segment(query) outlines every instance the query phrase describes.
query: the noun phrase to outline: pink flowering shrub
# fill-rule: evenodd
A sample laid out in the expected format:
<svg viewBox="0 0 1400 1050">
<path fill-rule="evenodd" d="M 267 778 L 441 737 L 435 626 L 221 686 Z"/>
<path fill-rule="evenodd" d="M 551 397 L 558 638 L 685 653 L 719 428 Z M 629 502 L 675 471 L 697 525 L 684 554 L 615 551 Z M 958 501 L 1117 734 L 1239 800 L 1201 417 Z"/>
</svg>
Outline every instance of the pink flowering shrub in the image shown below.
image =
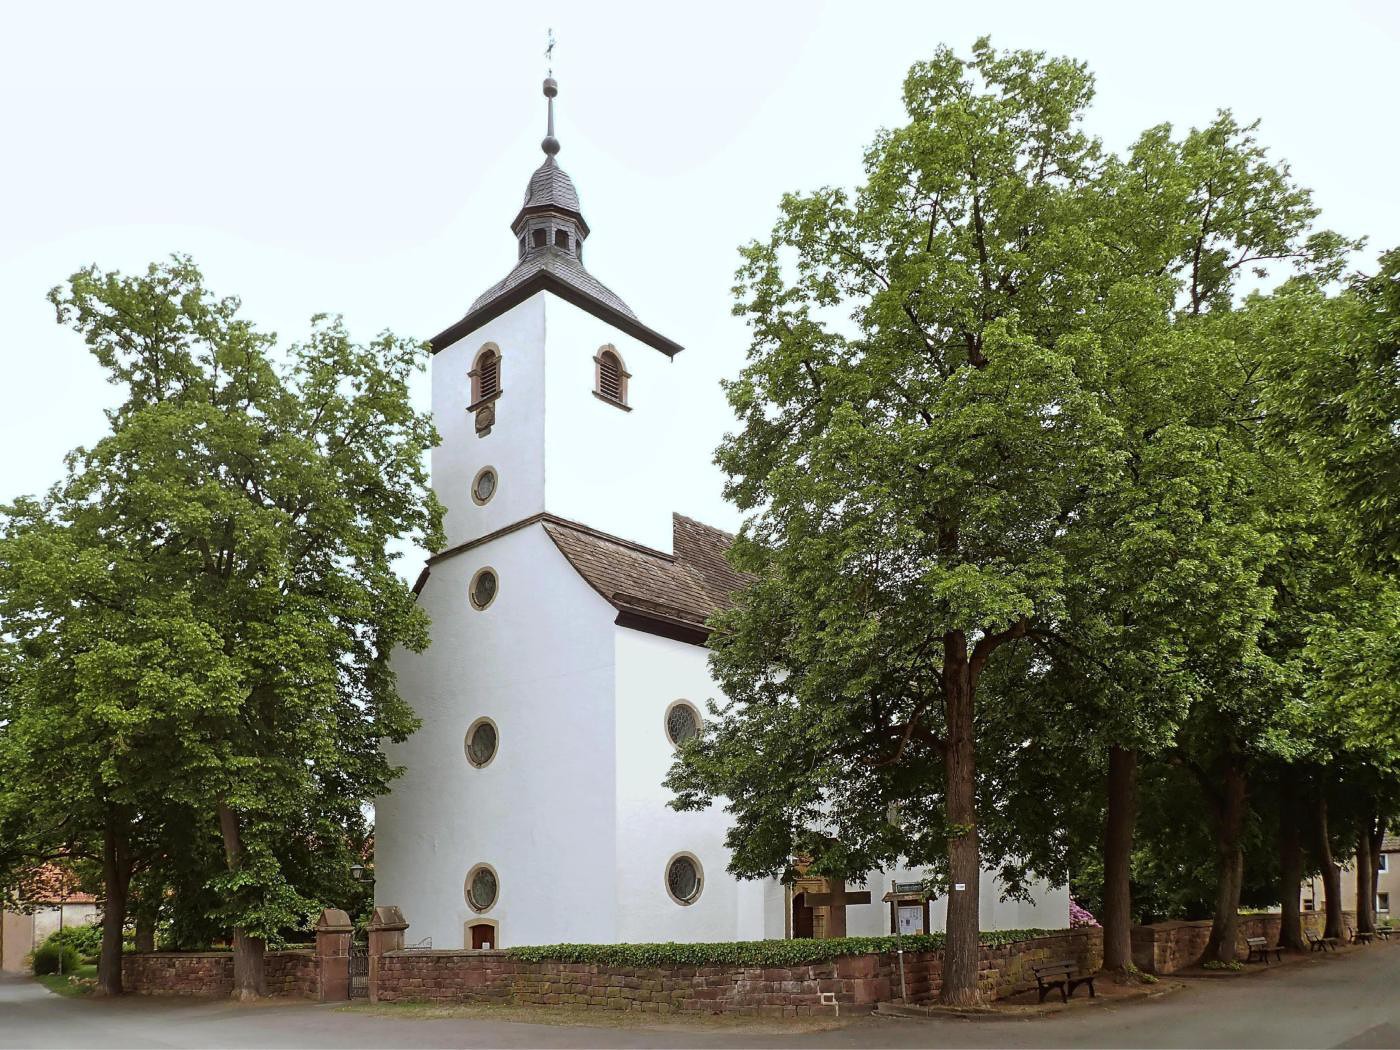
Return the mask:
<svg viewBox="0 0 1400 1050">
<path fill-rule="evenodd" d="M 1097 928 L 1101 925 L 1090 912 L 1071 900 L 1069 909 L 1070 917 L 1069 924 L 1071 928 L 1093 927 Z"/>
</svg>

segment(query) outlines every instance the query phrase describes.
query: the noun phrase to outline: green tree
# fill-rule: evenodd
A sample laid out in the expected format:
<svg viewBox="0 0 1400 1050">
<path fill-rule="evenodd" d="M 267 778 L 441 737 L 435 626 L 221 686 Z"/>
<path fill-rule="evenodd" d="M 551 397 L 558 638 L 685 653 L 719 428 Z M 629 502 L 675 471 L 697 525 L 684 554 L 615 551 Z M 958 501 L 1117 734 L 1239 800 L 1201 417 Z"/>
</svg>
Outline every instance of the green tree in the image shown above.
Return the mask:
<svg viewBox="0 0 1400 1050">
<path fill-rule="evenodd" d="M 730 496 L 750 515 L 734 549 L 735 562 L 757 578 L 736 609 L 717 622 L 713 667 L 735 706 L 707 741 L 685 752 L 672 782 L 681 806 L 703 805 L 717 793 L 729 798 L 738 823 L 729 839 L 740 875 L 785 871 L 796 851 L 810 854 L 816 870 L 845 875 L 905 859 L 935 868 L 949 896 L 943 1001 L 961 1004 L 977 1000 L 979 845 L 975 727 L 979 681 L 994 657 L 1062 606 L 1067 582 L 1055 535 L 1107 468 L 1110 422 L 1083 377 L 1101 366 L 1095 341 L 1074 335 L 1076 309 L 1098 259 L 1084 239 L 1082 190 L 1098 170 L 1099 146 L 1078 128 L 1093 88 L 1081 64 L 1028 52 L 998 53 L 981 40 L 965 62 L 946 49 L 912 69 L 904 86 L 909 125 L 880 135 L 866 156 L 867 183 L 852 197 L 836 189 L 785 198 L 772 238 L 746 248 L 738 308 L 754 332 L 749 365 L 727 391 L 744 428 L 719 450 Z"/>
<path fill-rule="evenodd" d="M 310 336 L 277 359 L 274 339 L 238 316 L 238 300 L 212 296 L 192 262 L 179 258 L 134 277 L 83 270 L 52 295 L 61 322 L 72 324 L 126 395 L 102 441 L 70 456 L 68 476 L 46 499 L 12 507 L 0 543 L 0 594 L 7 625 L 17 624 L 7 669 L 19 684 L 16 717 L 41 741 L 61 732 L 45 709 L 25 706 L 30 695 L 57 696 L 68 676 L 68 702 L 95 730 L 66 761 L 85 801 L 114 799 L 119 815 L 106 825 L 121 851 L 135 821 L 165 825 L 174 809 L 219 832 L 224 869 L 207 885 L 221 903 L 216 916 L 234 929 L 236 996 L 260 994 L 263 945 L 285 927 L 302 924 L 318 908 L 288 876 L 297 855 L 340 849 L 364 799 L 385 791 L 395 773 L 379 751 L 380 738 L 401 739 L 416 726 L 387 665 L 393 646 L 425 647 L 427 619 L 394 569 L 393 541 L 414 537 L 433 549 L 440 541 L 441 509 L 425 486 L 424 453 L 437 440 L 429 421 L 411 407 L 406 383 L 424 361 L 421 346 L 386 334 L 367 345 L 355 344 L 337 319 L 315 318 Z"/>
<path fill-rule="evenodd" d="M 1376 274 L 1355 276 L 1345 294 L 1329 298 L 1325 284 L 1297 282 L 1276 307 L 1271 342 L 1273 349 L 1269 404 L 1279 440 L 1296 448 L 1320 472 L 1349 525 L 1353 550 L 1371 565 L 1394 576 L 1400 569 L 1400 390 L 1400 248 L 1382 254 Z"/>
</svg>

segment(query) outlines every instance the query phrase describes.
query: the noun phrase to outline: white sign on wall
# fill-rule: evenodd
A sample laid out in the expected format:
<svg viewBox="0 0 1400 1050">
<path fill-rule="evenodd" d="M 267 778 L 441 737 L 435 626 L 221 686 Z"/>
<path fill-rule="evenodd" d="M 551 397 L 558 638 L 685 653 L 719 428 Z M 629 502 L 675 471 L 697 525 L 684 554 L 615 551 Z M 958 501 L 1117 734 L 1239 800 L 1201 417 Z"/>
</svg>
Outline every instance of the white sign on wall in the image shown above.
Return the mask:
<svg viewBox="0 0 1400 1050">
<path fill-rule="evenodd" d="M 901 935 L 914 935 L 923 933 L 923 907 L 919 905 L 901 905 L 898 909 L 898 919 L 899 931 Z"/>
</svg>

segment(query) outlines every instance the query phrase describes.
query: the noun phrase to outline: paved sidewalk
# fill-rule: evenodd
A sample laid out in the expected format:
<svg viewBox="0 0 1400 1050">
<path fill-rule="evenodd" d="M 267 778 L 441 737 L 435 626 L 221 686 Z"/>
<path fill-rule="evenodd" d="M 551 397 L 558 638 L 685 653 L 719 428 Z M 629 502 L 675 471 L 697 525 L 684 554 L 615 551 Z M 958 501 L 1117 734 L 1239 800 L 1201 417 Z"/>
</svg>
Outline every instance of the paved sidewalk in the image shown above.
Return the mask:
<svg viewBox="0 0 1400 1050">
<path fill-rule="evenodd" d="M 0 978 L 0 1047 L 247 1047 L 251 1048 L 472 1047 L 716 1047 L 1045 1047 L 1400 1047 L 1400 943 L 1315 959 L 1246 978 L 1189 982 L 1186 989 L 1161 999 L 1109 1005 L 1021 1021 L 906 1020 L 863 1017 L 835 1030 L 799 1033 L 538 1025 L 475 1019 L 420 1019 L 377 1016 L 320 1005 L 277 1001 L 248 1006 L 219 1002 L 128 997 L 115 1001 L 58 997 L 29 979 Z"/>
</svg>

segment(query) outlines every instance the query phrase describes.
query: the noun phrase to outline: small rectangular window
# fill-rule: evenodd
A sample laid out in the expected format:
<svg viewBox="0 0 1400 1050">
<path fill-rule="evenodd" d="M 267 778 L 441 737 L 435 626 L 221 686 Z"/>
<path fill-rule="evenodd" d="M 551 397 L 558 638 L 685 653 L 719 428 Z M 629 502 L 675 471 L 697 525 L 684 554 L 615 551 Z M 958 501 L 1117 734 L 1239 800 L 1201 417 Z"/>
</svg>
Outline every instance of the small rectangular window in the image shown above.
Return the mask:
<svg viewBox="0 0 1400 1050">
<path fill-rule="evenodd" d="M 547 243 L 547 231 L 543 229 L 537 229 L 532 232 L 532 242 L 534 247 L 539 248 L 545 247 Z"/>
<path fill-rule="evenodd" d="M 1388 872 L 1388 854 L 1382 853 L 1378 856 L 1377 872 Z"/>
<path fill-rule="evenodd" d="M 1384 893 L 1378 893 L 1377 897 L 1376 908 L 1377 912 L 1389 912 L 1390 894 L 1386 892 Z"/>
<path fill-rule="evenodd" d="M 563 230 L 555 230 L 555 245 L 562 249 L 567 250 L 569 245 L 567 232 Z"/>
</svg>

